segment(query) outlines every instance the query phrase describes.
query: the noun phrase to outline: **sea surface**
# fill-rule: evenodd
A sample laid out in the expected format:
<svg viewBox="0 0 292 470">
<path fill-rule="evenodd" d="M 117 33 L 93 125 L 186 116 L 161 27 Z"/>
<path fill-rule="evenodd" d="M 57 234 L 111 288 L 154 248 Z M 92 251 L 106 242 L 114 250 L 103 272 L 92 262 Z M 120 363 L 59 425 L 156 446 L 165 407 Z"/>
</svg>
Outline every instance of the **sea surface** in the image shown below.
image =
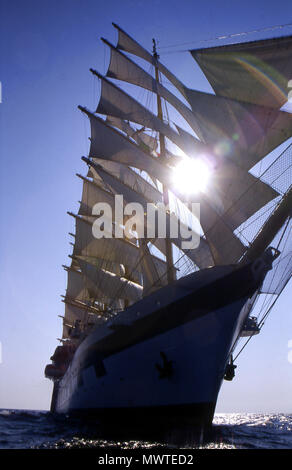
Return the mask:
<svg viewBox="0 0 292 470">
<path fill-rule="evenodd" d="M 182 437 L 181 433 L 173 433 L 162 440 L 126 438 L 120 438 L 104 435 L 98 423 L 86 423 L 64 416 L 54 416 L 48 412 L 42 411 L 14 410 L 1 409 L 0 414 L 0 449 L 62 449 L 66 448 L 125 449 L 159 449 L 184 448 L 195 449 L 199 448 L 208 449 L 292 449 L 292 414 L 216 414 L 213 423 L 213 428 L 209 436 L 200 436 L 198 440 L 190 431 Z"/>
</svg>

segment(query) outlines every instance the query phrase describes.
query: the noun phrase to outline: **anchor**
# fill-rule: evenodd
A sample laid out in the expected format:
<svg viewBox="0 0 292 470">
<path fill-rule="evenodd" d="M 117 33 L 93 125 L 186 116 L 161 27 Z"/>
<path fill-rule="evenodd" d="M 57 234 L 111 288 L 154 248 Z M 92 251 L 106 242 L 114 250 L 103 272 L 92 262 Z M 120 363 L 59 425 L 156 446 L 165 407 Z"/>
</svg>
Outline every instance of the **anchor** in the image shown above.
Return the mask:
<svg viewBox="0 0 292 470">
<path fill-rule="evenodd" d="M 232 381 L 235 376 L 235 370 L 237 367 L 233 362 L 233 358 L 231 354 L 230 358 L 230 362 L 227 365 L 225 370 L 224 379 L 228 381 Z"/>
</svg>

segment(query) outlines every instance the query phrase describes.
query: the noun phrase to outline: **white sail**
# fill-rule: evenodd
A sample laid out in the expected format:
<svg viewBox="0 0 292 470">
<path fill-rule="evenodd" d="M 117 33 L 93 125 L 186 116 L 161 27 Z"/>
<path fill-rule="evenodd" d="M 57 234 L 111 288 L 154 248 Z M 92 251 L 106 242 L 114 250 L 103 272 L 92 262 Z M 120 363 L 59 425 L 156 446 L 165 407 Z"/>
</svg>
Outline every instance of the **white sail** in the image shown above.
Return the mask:
<svg viewBox="0 0 292 470">
<path fill-rule="evenodd" d="M 201 203 L 200 215 L 201 213 L 200 221 L 203 231 L 212 253 L 216 265 L 232 264 L 237 262 L 239 260 L 246 250 L 245 246 L 233 232 L 224 219 L 224 217 L 219 216 L 217 212 L 212 209 L 206 200 L 202 199 L 200 205 Z"/>
<path fill-rule="evenodd" d="M 167 284 L 167 272 L 163 273 L 163 276 L 159 272 L 151 254 L 149 248 L 147 244 L 147 240 L 144 239 L 140 240 L 141 252 L 141 269 L 143 280 L 143 297 L 148 295 Z"/>
<path fill-rule="evenodd" d="M 140 57 L 145 60 L 151 64 L 153 64 L 153 56 L 144 48 L 136 41 L 124 31 L 117 25 L 113 24 L 118 30 L 118 41 L 117 48 L 125 51 Z M 184 97 L 186 88 L 182 82 L 171 72 L 162 64 L 158 61 L 155 62 L 158 68 L 166 77 L 180 92 Z"/>
<path fill-rule="evenodd" d="M 91 143 L 89 156 L 93 158 L 100 158 L 115 162 L 122 163 L 125 165 L 134 167 L 147 172 L 152 176 L 164 182 L 169 182 L 171 178 L 171 171 L 159 163 L 158 159 L 145 152 L 127 138 L 108 125 L 101 119 L 91 113 L 85 111 L 89 117 L 91 125 Z"/>
<path fill-rule="evenodd" d="M 68 273 L 67 287 L 66 294 L 69 298 L 78 300 L 83 301 L 87 300 L 91 297 L 90 296 L 83 282 L 79 272 L 72 269 L 68 269 L 67 273 Z"/>
<path fill-rule="evenodd" d="M 147 199 L 153 202 L 162 202 L 162 193 L 158 189 L 148 182 L 141 176 L 135 171 L 134 171 L 125 165 L 120 163 L 99 159 L 101 158 L 95 158 L 92 160 L 103 168 L 109 173 L 131 188 L 139 193 L 143 194 Z M 94 167 L 91 167 L 92 172 L 91 174 L 94 178 L 98 178 L 99 182 L 103 180 L 94 169 Z"/>
<path fill-rule="evenodd" d="M 86 314 L 85 310 L 81 308 L 68 303 L 65 303 L 65 318 L 67 322 L 73 326 L 74 325 L 76 320 L 83 320 L 86 315 Z"/>
<path fill-rule="evenodd" d="M 91 167 L 102 179 L 107 187 L 112 190 L 113 194 L 107 193 L 106 201 L 112 209 L 112 213 L 115 214 L 115 203 L 114 194 L 119 195 L 123 195 L 123 199 L 121 201 L 123 208 L 127 203 L 132 202 L 138 203 L 143 206 L 146 214 L 148 201 L 146 199 L 141 191 L 136 191 L 123 183 L 117 178 L 106 171 L 99 165 L 92 163 Z M 104 202 L 103 195 L 105 192 L 93 183 L 84 179 L 84 184 L 82 201 L 80 206 L 79 215 L 87 215 L 91 216 L 93 206 L 99 202 Z M 152 240 L 153 244 L 165 255 L 165 241 L 161 239 L 155 239 L 157 240 Z M 93 224 L 94 218 L 90 217 L 86 218 L 82 218 Z M 146 231 L 147 218 L 145 218 L 144 226 Z M 124 215 L 123 220 L 125 221 L 129 216 Z M 150 201 L 154 203 L 158 201 Z M 134 233 L 132 238 L 135 238 Z"/>
<path fill-rule="evenodd" d="M 147 204 L 154 202 L 147 200 L 145 196 L 125 184 L 117 178 L 100 169 L 96 168 L 96 170 L 108 186 L 117 194 L 123 194 L 126 202 L 138 202 L 144 208 L 145 214 L 147 211 Z M 187 249 L 187 255 L 201 268 L 213 265 L 212 255 L 203 237 L 200 241 L 200 245 L 194 249 Z M 157 238 L 150 241 L 166 256 L 165 239 Z M 183 238 L 179 229 L 177 237 L 173 238 L 169 238 L 178 248 L 182 249 Z M 170 231 L 170 213 L 166 212 L 166 238 Z M 199 235 L 192 233 L 190 228 L 186 226 L 186 230 L 195 238 Z M 171 214 L 177 221 L 178 226 L 179 221 L 175 214 Z"/>
<path fill-rule="evenodd" d="M 160 164 L 158 160 L 141 151 L 136 145 L 120 134 L 107 126 L 103 121 L 93 115 L 89 114 L 92 128 L 92 136 L 90 154 L 91 157 L 103 158 L 139 168 L 146 171 L 159 180 L 169 188 L 172 180 L 172 174 L 169 169 Z M 214 191 L 214 196 L 201 196 L 194 199 L 193 202 L 201 202 L 203 204 L 205 215 L 205 219 L 202 223 L 203 230 L 206 236 L 207 241 L 212 240 L 212 245 L 216 247 L 218 264 L 223 264 L 227 261 L 236 263 L 246 248 L 232 232 L 236 224 L 232 219 L 232 211 L 230 205 L 236 202 L 230 198 L 229 205 L 224 207 L 224 199 L 223 202 L 223 211 L 218 202 L 218 196 Z M 230 189 L 229 196 L 231 198 L 233 188 L 236 192 L 237 201 L 244 195 L 238 193 L 234 184 L 232 169 L 233 162 L 227 162 L 222 168 L 225 170 L 217 170 L 218 174 L 217 181 L 222 188 L 222 198 L 224 195 L 226 188 Z M 252 188 L 255 178 L 245 172 L 244 185 L 248 179 Z M 265 189 L 266 185 L 257 181 L 257 184 L 260 188 L 259 194 L 263 191 L 265 200 L 269 200 L 265 193 Z M 254 205 L 258 206 L 257 202 L 250 198 L 252 206 L 250 210 L 254 212 Z M 271 198 L 275 197 L 276 193 L 268 188 L 269 194 Z M 211 230 L 210 225 L 210 220 L 213 221 L 212 226 L 212 233 L 206 234 L 206 232 Z M 230 221 L 227 219 L 228 215 L 227 210 L 230 210 Z M 214 184 L 216 188 L 216 174 L 214 177 Z M 225 248 L 228 244 L 230 245 L 229 251 Z M 225 219 L 221 220 L 225 213 Z M 217 225 L 217 229 L 213 225 Z"/>
<path fill-rule="evenodd" d="M 286 112 L 282 112 L 274 109 L 254 104 L 246 103 L 235 100 L 193 90 L 188 90 L 188 99 L 192 107 L 194 114 L 197 118 L 198 125 L 201 133 L 206 143 L 213 147 L 213 153 L 223 157 L 235 160 L 238 164 L 244 168 L 249 169 L 274 149 L 292 136 L 292 115 Z"/>
<path fill-rule="evenodd" d="M 73 255 L 91 256 L 125 265 L 126 272 L 131 273 L 139 268 L 141 260 L 141 255 L 138 247 L 132 243 L 122 238 L 102 238 L 98 239 L 93 236 L 92 231 L 92 225 L 86 221 L 78 217 L 76 219 L 76 239 L 73 252 Z M 159 274 L 163 276 L 166 270 L 166 263 L 160 259 L 153 256 L 159 271 Z"/>
<path fill-rule="evenodd" d="M 110 116 L 108 115 L 106 120 L 110 125 L 119 129 L 126 133 L 127 135 L 135 140 L 137 144 L 141 145 L 143 144 L 147 146 L 149 152 L 156 151 L 157 147 L 157 140 L 155 136 L 150 135 L 143 131 L 143 128 L 136 130 L 125 120 L 118 118 L 114 116 Z"/>
<path fill-rule="evenodd" d="M 85 283 L 92 292 L 94 293 L 95 297 L 99 298 L 104 295 L 110 298 L 119 298 L 134 301 L 138 301 L 142 296 L 143 288 L 142 286 L 116 274 L 104 269 L 101 269 L 79 258 L 78 262 L 82 271 Z"/>
<path fill-rule="evenodd" d="M 87 315 L 85 310 L 71 304 L 67 303 L 65 303 L 65 311 L 63 323 L 63 338 L 69 338 L 72 327 L 74 327 L 76 320 L 80 320 L 82 322 L 86 321 L 86 319 Z"/>
<path fill-rule="evenodd" d="M 164 167 L 156 160 L 140 150 L 125 137 L 119 134 L 112 129 L 105 125 L 104 121 L 89 114 L 92 130 L 92 136 L 90 154 L 91 157 L 107 158 L 113 161 L 117 161 L 126 165 L 131 165 L 149 172 L 152 175 L 168 186 L 170 185 L 172 175 L 168 169 Z M 233 247 L 229 254 L 228 259 L 232 259 L 234 263 L 244 248 L 243 246 L 229 228 L 224 225 L 220 231 L 224 234 L 228 233 L 228 239 L 233 240 Z M 215 219 L 219 221 L 220 217 L 216 211 L 216 204 L 213 201 L 208 207 L 208 216 L 211 220 Z M 226 235 L 224 240 L 227 240 Z M 204 232 L 204 226 L 202 224 Z"/>
<path fill-rule="evenodd" d="M 103 269 L 112 273 L 120 277 L 122 277 L 137 284 L 141 284 L 141 273 L 138 269 L 131 272 L 127 271 L 127 275 L 124 265 L 119 263 L 110 261 L 102 258 L 99 258 L 95 256 L 91 256 L 75 255 L 74 258 L 79 270 L 80 266 L 80 261 L 83 261 L 99 269 Z"/>
<path fill-rule="evenodd" d="M 146 108 L 133 98 L 122 90 L 101 76 L 100 77 L 102 81 L 101 93 L 101 97 L 97 108 L 96 113 L 115 116 L 122 119 L 127 119 L 152 129 L 162 134 L 168 138 L 182 150 L 186 153 L 191 149 L 193 153 L 206 151 L 206 146 L 196 138 L 192 136 L 192 144 L 190 147 L 189 142 L 185 143 L 183 138 L 168 125 L 166 124 Z"/>
<path fill-rule="evenodd" d="M 253 103 L 279 109 L 285 104 L 288 98 L 288 82 L 291 78 L 292 42 L 292 36 L 259 41 L 193 50 L 191 52 L 194 58 L 200 66 L 217 95 L 223 96 L 246 102 Z"/>
<path fill-rule="evenodd" d="M 206 194 L 206 198 L 219 215 L 221 215 L 229 227 L 234 230 L 260 209 L 273 199 L 278 196 L 277 192 L 267 184 L 263 182 L 236 164 L 231 161 L 221 165 L 216 172 L 212 180 L 212 187 Z"/>
<path fill-rule="evenodd" d="M 125 183 L 115 176 L 110 173 L 102 167 L 92 162 L 92 166 L 102 179 L 106 185 L 110 188 L 113 193 L 117 195 L 122 195 L 125 203 L 136 202 L 143 206 L 145 212 L 147 209 L 147 203 L 149 202 L 154 203 L 158 201 L 152 200 L 149 201 L 141 191 L 137 191 L 133 188 Z"/>
<path fill-rule="evenodd" d="M 200 153 L 207 155 L 213 155 L 214 153 L 214 149 L 210 146 L 204 142 L 204 146 L 200 148 L 197 145 L 197 149 L 196 151 L 196 147 L 194 145 L 194 136 L 176 124 L 175 125 L 180 135 L 183 139 L 185 148 L 186 149 L 186 153 L 190 158 L 194 158 L 197 156 L 197 150 L 198 149 Z M 199 126 L 198 124 L 197 131 L 198 135 L 203 139 L 203 137 Z"/>
<path fill-rule="evenodd" d="M 123 54 L 108 43 L 107 43 L 111 48 L 111 61 L 107 72 L 107 76 L 113 78 L 124 81 L 142 87 L 159 95 L 171 104 L 177 110 L 193 129 L 196 132 L 198 128 L 196 120 L 190 109 L 180 100 L 164 86 L 159 83 L 149 74 Z"/>
<path fill-rule="evenodd" d="M 246 212 L 251 215 L 270 200 L 278 195 L 266 185 L 263 183 L 259 182 L 255 185 L 255 179 L 252 175 L 243 173 L 239 167 L 235 169 L 239 171 L 234 171 L 234 164 L 225 162 L 225 163 L 221 169 L 217 170 L 217 181 L 214 180 L 215 193 L 218 188 L 219 190 L 215 196 L 215 206 L 212 202 L 212 198 L 208 197 L 214 208 L 218 209 L 218 192 L 225 196 L 225 200 L 229 201 L 229 207 L 225 204 L 222 196 L 221 199 L 219 193 L 219 204 L 223 206 L 225 212 L 230 209 L 230 205 L 234 206 L 234 198 L 230 198 L 232 190 L 232 185 L 236 190 L 236 196 L 240 198 L 248 189 L 249 206 L 252 206 Z M 244 190 L 241 194 L 234 183 L 234 175 L 237 175 L 237 180 L 242 182 L 241 186 L 245 187 Z M 228 226 L 235 228 L 242 223 L 245 219 L 240 217 L 240 213 L 236 218 L 238 219 L 237 223 L 231 222 Z M 235 211 L 233 207 L 232 214 L 231 211 L 228 215 L 229 219 Z M 161 175 L 157 172 L 154 176 L 161 179 Z M 226 185 L 228 188 L 228 196 L 226 199 Z M 280 113 L 280 115 L 285 117 L 286 113 Z M 260 144 L 257 143 L 256 148 L 258 150 Z M 241 202 L 246 203 L 246 197 Z M 280 135 L 284 135 L 282 131 Z"/>
<path fill-rule="evenodd" d="M 79 215 L 90 216 L 92 215 L 92 210 L 95 204 L 100 203 L 107 203 L 114 211 L 114 196 L 93 182 L 79 175 L 83 182 L 83 186 L 82 197 L 78 213 Z"/>
<path fill-rule="evenodd" d="M 206 143 L 202 142 L 177 125 L 178 133 L 131 97 L 99 74 L 92 71 L 102 79 L 101 97 L 96 112 L 106 115 L 106 122 L 81 107 L 89 117 L 91 125 L 91 144 L 88 163 L 90 167 L 89 176 L 93 178 L 92 182 L 85 179 L 79 215 L 83 217 L 76 220 L 76 237 L 73 255 L 79 257 L 80 265 L 90 271 L 85 284 L 86 288 L 91 281 L 91 295 L 94 283 L 95 294 L 109 296 L 111 281 L 120 287 L 125 283 L 131 285 L 131 272 L 135 272 L 136 280 L 135 286 L 140 286 L 133 296 L 123 293 L 127 301 L 134 301 L 141 292 L 143 283 L 143 296 L 148 291 L 159 288 L 167 282 L 166 263 L 150 253 L 147 238 L 139 239 L 139 234 L 132 233 L 134 243 L 124 239 L 110 238 L 95 239 L 92 235 L 92 209 L 97 202 L 107 202 L 114 211 L 114 195 L 123 195 L 123 204 L 135 202 L 141 204 L 146 214 L 148 204 L 162 201 L 162 193 L 130 167 L 134 167 L 156 179 L 167 188 L 171 188 L 172 173 L 167 164 L 179 159 L 167 151 L 165 158 L 157 159 L 150 154 L 156 140 L 144 132 L 147 127 L 165 136 L 191 157 L 196 158 L 202 151 L 213 165 L 212 183 L 206 193 L 186 197 L 185 203 L 196 202 L 201 203 L 201 224 L 204 234 L 197 249 L 182 251 L 200 268 L 219 264 L 236 263 L 248 249 L 233 232 L 237 228 L 279 194 L 273 189 L 247 171 L 271 150 L 289 137 L 291 133 L 291 120 L 288 114 L 252 104 L 240 103 L 234 100 L 188 89 L 178 79 L 176 85 L 191 104 L 193 111 L 188 108 L 144 70 L 110 44 L 111 50 L 111 60 L 107 75 L 140 86 L 157 93 L 176 107 Z M 127 35 L 120 30 L 118 47 L 137 55 L 152 63 L 152 56 Z M 166 256 L 165 241 L 156 236 L 149 241 Z M 169 80 L 175 82 L 176 78 L 155 59 L 155 66 L 167 74 Z M 176 247 L 181 248 L 182 236 L 172 237 L 165 235 Z M 125 273 L 125 277 L 109 266 L 120 266 Z M 222 143 L 226 145 L 228 141 L 231 152 L 222 152 Z M 130 121 L 143 126 L 140 130 L 131 127 Z M 184 201 L 183 195 L 174 191 L 177 198 Z M 170 224 L 170 213 L 166 216 L 168 228 Z M 108 230 L 113 234 L 114 226 L 110 224 Z M 145 152 L 141 147 L 142 142 L 147 146 Z M 98 278 L 98 282 L 93 282 L 93 275 Z"/>
<path fill-rule="evenodd" d="M 285 90 L 291 64 L 285 62 L 284 56 L 291 59 L 292 37 L 193 52 L 214 88 L 216 95 L 189 89 L 159 62 L 154 39 L 153 56 L 117 26 L 119 33 L 118 48 L 111 46 L 111 59 L 107 75 L 156 93 L 158 117 L 112 83 L 94 71 L 102 80 L 101 98 L 96 112 L 104 115 L 104 119 L 80 107 L 89 116 L 91 127 L 90 155 L 81 158 L 88 164 L 88 177 L 80 176 L 83 188 L 78 215 L 68 212 L 75 220 L 70 267 L 64 266 L 68 274 L 67 289 L 63 301 L 65 305 L 62 346 L 57 349 L 44 373 L 55 381 L 51 411 L 69 412 L 75 409 L 101 409 L 106 395 L 108 410 L 126 407 L 157 409 L 166 403 L 163 389 L 179 385 L 181 371 L 192 373 L 194 359 L 199 378 L 208 375 L 207 382 L 196 391 L 197 379 L 192 390 L 182 374 L 186 387 L 178 387 L 178 399 L 171 399 L 171 406 L 188 405 L 194 422 L 210 424 L 221 380 L 231 378 L 234 368 L 232 355 L 243 332 L 257 296 L 263 293 L 280 294 L 291 276 L 291 173 L 292 144 L 279 156 L 271 155 L 256 168 L 252 168 L 292 134 L 291 116 L 278 110 L 288 96 Z M 155 79 L 118 50 L 138 56 L 155 67 Z M 183 119 L 175 128 L 172 123 L 174 109 L 164 112 L 162 98 L 169 102 L 197 135 L 185 130 Z M 150 401 L 148 391 L 141 397 L 139 368 L 150 388 L 156 380 L 158 385 Z M 184 97 L 183 102 L 161 84 L 160 71 Z M 205 162 L 210 174 L 205 190 L 200 189 L 207 170 L 200 164 Z M 208 402 L 213 402 L 196 415 L 197 404 Z M 128 375 L 124 367 L 130 357 L 133 366 Z M 110 377 L 111 363 L 118 375 L 114 382 Z M 94 387 L 100 388 L 101 394 L 91 393 Z M 260 328 L 269 309 L 258 322 Z M 270 306 L 266 298 L 262 304 Z M 116 385 L 113 396 L 111 388 Z"/>
</svg>

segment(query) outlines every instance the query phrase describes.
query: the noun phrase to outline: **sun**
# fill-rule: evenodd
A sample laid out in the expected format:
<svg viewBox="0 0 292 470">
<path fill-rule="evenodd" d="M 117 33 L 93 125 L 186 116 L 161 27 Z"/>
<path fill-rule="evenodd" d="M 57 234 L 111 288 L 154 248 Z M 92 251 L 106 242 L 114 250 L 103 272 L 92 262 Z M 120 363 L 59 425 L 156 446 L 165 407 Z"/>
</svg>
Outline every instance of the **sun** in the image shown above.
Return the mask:
<svg viewBox="0 0 292 470">
<path fill-rule="evenodd" d="M 195 159 L 185 158 L 173 169 L 173 182 L 175 187 L 181 192 L 185 194 L 189 194 L 201 192 L 204 192 L 207 186 L 210 176 L 210 170 L 207 164 L 202 160 L 198 158 Z"/>
</svg>

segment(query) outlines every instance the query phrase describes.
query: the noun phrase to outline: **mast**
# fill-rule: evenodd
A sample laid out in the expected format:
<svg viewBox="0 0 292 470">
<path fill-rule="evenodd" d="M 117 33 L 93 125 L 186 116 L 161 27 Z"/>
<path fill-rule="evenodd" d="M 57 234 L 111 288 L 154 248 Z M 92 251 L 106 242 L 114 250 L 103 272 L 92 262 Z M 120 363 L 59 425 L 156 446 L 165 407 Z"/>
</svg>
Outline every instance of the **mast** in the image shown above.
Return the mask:
<svg viewBox="0 0 292 470">
<path fill-rule="evenodd" d="M 241 262 L 242 263 L 255 260 L 256 258 L 260 256 L 272 241 L 285 222 L 288 217 L 291 216 L 292 204 L 292 188 L 284 195 L 284 196 L 280 203 L 265 223 L 257 236 L 245 254 Z"/>
<path fill-rule="evenodd" d="M 172 282 L 175 278 L 175 271 L 173 265 L 173 258 L 171 242 L 166 236 L 165 242 L 166 244 L 166 253 L 167 273 L 167 277 L 168 283 Z M 155 67 L 155 78 L 157 83 L 159 83 L 159 73 L 158 62 L 159 56 L 156 49 L 156 43 L 155 39 L 152 39 L 153 43 L 153 55 Z M 159 131 L 160 153 L 160 158 L 165 158 L 165 138 L 163 134 Z M 159 119 L 163 122 L 163 118 L 161 98 L 157 91 L 157 114 Z M 169 204 L 169 200 L 168 189 L 163 184 L 163 202 L 167 207 Z"/>
</svg>

